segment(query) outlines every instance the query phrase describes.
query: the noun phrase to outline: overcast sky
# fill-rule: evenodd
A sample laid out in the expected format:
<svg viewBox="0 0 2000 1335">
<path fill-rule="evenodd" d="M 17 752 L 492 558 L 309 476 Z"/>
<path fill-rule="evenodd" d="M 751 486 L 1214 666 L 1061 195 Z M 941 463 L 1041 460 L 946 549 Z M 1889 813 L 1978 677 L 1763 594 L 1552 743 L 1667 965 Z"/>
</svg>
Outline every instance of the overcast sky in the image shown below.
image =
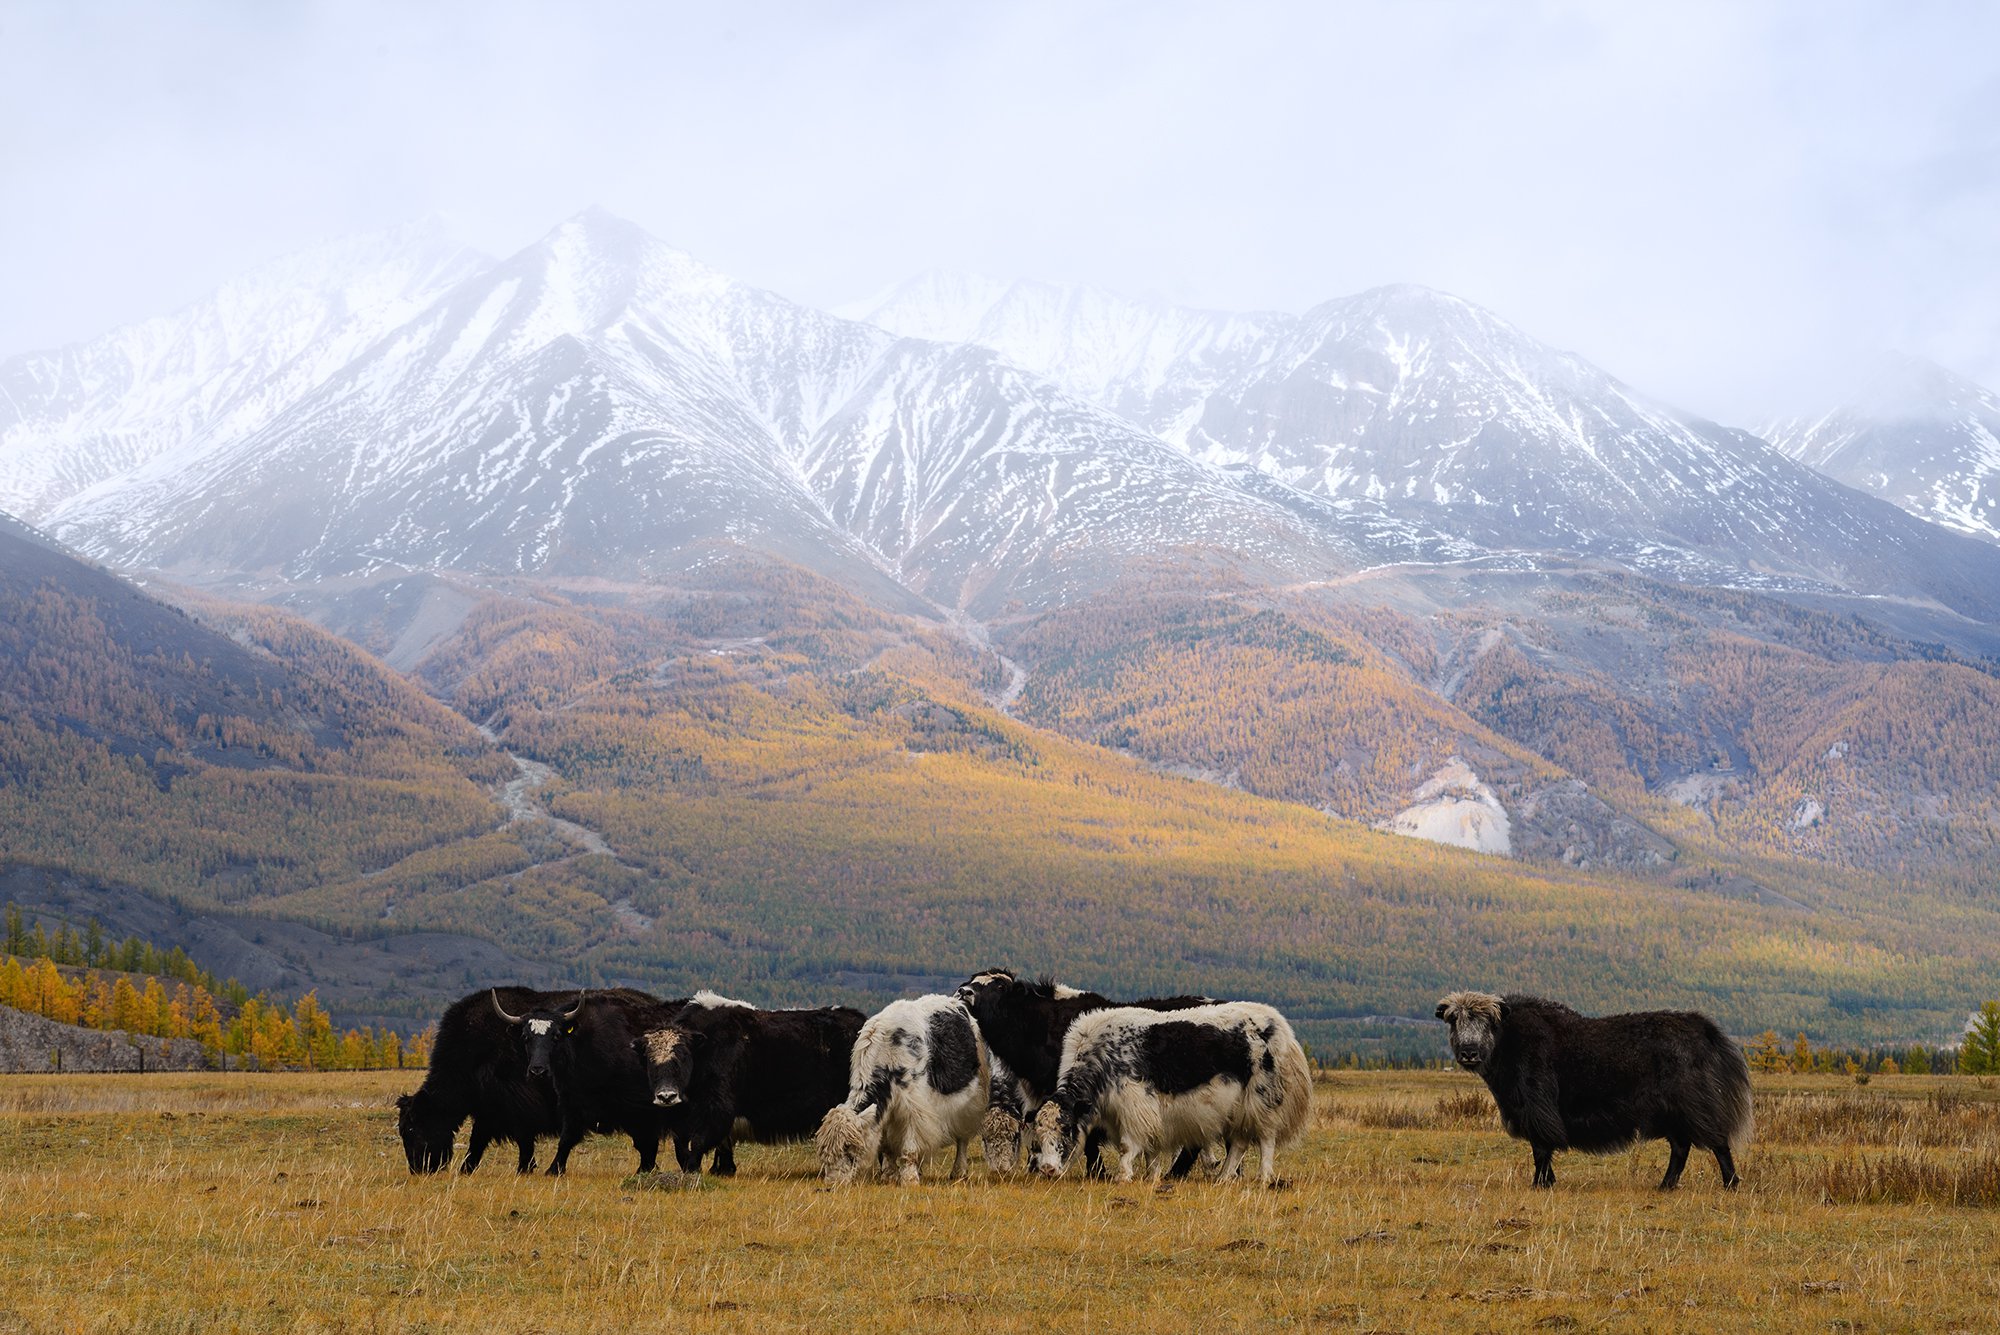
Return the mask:
<svg viewBox="0 0 2000 1335">
<path fill-rule="evenodd" d="M 1382 282 L 1417 281 L 1465 296 L 1680 406 L 1744 424 L 1835 392 L 1861 355 L 1891 346 L 1922 353 L 2000 388 L 2000 4 L 1173 4 L 639 4 L 83 3 L 0 0 L 0 354 L 59 344 L 192 301 L 242 267 L 328 237 L 439 213 L 482 249 L 505 253 L 596 202 L 734 275 L 817 305 L 841 304 L 929 266 L 1078 281 L 1200 305 L 1295 310 Z"/>
</svg>

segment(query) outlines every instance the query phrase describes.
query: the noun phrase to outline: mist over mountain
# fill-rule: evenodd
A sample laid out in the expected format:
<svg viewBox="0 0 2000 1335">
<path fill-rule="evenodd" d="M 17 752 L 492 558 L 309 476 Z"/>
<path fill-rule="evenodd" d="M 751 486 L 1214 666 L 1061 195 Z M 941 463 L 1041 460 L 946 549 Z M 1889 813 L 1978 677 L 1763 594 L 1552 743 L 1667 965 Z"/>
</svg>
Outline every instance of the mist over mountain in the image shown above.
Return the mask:
<svg viewBox="0 0 2000 1335">
<path fill-rule="evenodd" d="M 1797 464 L 1755 437 L 1677 414 L 1468 303 L 1419 287 L 1382 288 L 1291 315 L 1187 312 L 1080 289 L 927 275 L 848 321 L 733 281 L 622 220 L 593 209 L 506 260 L 488 261 L 424 227 L 343 243 L 252 274 L 196 308 L 56 353 L 16 357 L 0 368 L 11 406 L 0 448 L 0 498 L 83 551 L 124 567 L 298 581 L 400 569 L 641 577 L 682 568 L 713 543 L 742 543 L 883 592 L 891 586 L 946 608 L 1054 605 L 1136 563 L 1163 561 L 1297 581 L 1407 559 L 1599 560 L 1691 582 L 1915 598 L 1983 619 L 2000 611 L 2000 558 Z"/>
<path fill-rule="evenodd" d="M 1921 358 L 1888 358 L 1849 402 L 1818 418 L 1793 418 L 1773 424 L 1765 434 L 1786 454 L 1849 485 L 1892 502 L 1910 512 L 1960 532 L 2000 543 L 2000 396 Z"/>
</svg>

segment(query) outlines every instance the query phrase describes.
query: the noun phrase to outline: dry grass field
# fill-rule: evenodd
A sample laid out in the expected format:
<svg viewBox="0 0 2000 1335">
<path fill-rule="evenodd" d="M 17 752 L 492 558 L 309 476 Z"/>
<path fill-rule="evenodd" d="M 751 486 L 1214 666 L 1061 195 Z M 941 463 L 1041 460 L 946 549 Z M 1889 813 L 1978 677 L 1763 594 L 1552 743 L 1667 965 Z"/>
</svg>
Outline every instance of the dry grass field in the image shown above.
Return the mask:
<svg viewBox="0 0 2000 1335">
<path fill-rule="evenodd" d="M 804 1147 L 744 1150 L 741 1177 L 670 1192 L 629 1186 L 630 1146 L 598 1139 L 579 1151 L 566 1181 L 516 1177 L 498 1150 L 477 1175 L 408 1176 L 387 1105 L 416 1075 L 374 1074 L 4 1077 L 0 1093 L 0 1331 L 1027 1331 L 1296 1329 L 1370 1331 L 1993 1331 L 2000 1311 L 2000 1091 L 1966 1080 L 1879 1076 L 1865 1089 L 1832 1077 L 1759 1079 L 1759 1134 L 1738 1193 L 1720 1191 L 1712 1159 L 1693 1162 L 1679 1193 L 1656 1193 L 1663 1145 L 1597 1160 L 1560 1155 L 1554 1192 L 1530 1191 L 1528 1150 L 1503 1136 L 1476 1081 L 1458 1075 L 1344 1074 L 1321 1082 L 1314 1132 L 1281 1163 L 1281 1188 L 999 1180 L 822 1190 Z"/>
</svg>

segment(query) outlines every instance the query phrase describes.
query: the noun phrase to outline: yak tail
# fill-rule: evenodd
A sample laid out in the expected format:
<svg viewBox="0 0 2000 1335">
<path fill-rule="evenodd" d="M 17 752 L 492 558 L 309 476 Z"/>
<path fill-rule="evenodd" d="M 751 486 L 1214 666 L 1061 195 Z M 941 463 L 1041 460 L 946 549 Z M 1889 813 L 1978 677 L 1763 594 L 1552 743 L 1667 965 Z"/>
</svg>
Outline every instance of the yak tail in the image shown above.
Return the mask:
<svg viewBox="0 0 2000 1335">
<path fill-rule="evenodd" d="M 1754 1134 L 1754 1118 L 1748 1064 L 1741 1047 L 1717 1031 L 1714 1049 L 1721 1060 L 1719 1102 L 1728 1144 L 1732 1154 L 1740 1154 L 1751 1144 Z"/>
<path fill-rule="evenodd" d="M 1301 1140 L 1311 1121 L 1313 1094 L 1311 1071 L 1304 1053 L 1288 1024 L 1284 1024 L 1270 1041 L 1268 1050 L 1276 1065 L 1277 1097 L 1272 1128 L 1278 1145 L 1288 1147 Z"/>
</svg>

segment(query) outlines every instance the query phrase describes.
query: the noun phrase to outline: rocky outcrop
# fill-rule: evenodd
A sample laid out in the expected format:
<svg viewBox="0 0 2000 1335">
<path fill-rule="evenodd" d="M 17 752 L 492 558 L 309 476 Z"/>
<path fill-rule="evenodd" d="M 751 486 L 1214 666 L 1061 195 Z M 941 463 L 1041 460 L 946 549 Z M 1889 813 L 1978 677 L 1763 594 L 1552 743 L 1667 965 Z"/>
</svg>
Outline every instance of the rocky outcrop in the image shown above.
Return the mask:
<svg viewBox="0 0 2000 1335">
<path fill-rule="evenodd" d="M 181 1071 L 211 1069 L 214 1065 L 199 1043 L 185 1039 L 167 1039 L 69 1025 L 7 1007 L 0 1007 L 0 1073 L 54 1072 Z"/>
</svg>

